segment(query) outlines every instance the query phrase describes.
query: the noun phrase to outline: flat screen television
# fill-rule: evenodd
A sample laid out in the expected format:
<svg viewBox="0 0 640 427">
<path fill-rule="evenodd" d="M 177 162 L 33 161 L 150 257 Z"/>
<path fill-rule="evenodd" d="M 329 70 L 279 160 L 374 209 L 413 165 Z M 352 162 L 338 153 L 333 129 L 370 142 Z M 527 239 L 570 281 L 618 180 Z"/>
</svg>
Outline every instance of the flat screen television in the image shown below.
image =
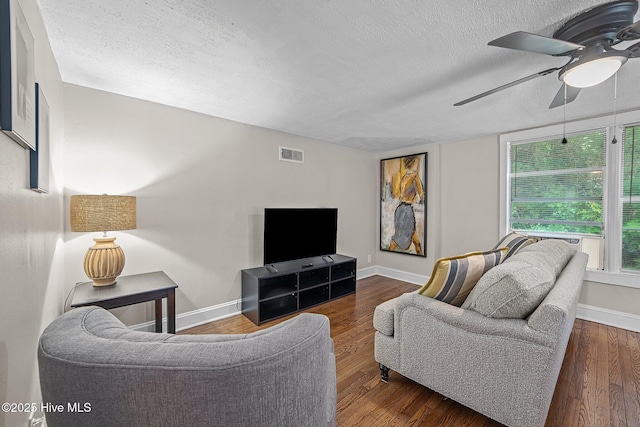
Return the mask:
<svg viewBox="0 0 640 427">
<path fill-rule="evenodd" d="M 337 241 L 337 208 L 265 208 L 264 223 L 264 265 L 317 256 L 331 255 L 336 253 Z"/>
</svg>

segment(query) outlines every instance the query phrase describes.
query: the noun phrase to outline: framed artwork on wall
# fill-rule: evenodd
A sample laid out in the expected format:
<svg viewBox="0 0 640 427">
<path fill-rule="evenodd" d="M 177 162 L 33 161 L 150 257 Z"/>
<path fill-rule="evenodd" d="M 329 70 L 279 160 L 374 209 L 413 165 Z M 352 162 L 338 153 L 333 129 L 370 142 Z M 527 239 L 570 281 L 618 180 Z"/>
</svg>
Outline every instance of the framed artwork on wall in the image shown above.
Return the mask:
<svg viewBox="0 0 640 427">
<path fill-rule="evenodd" d="M 36 118 L 35 105 L 34 39 L 24 15 L 17 0 L 0 0 L 0 127 L 7 135 L 26 148 L 35 149 L 35 122 Z"/>
<path fill-rule="evenodd" d="M 426 183 L 427 169 L 427 153 L 410 155 L 381 160 L 380 181 L 381 179 L 380 196 L 380 250 L 425 257 L 426 257 L 426 236 L 427 222 L 426 213 L 427 187 Z"/>
<path fill-rule="evenodd" d="M 36 139 L 35 150 L 30 152 L 30 188 L 36 191 L 45 193 L 49 191 L 49 164 L 50 128 L 50 115 L 49 106 L 43 93 L 42 88 L 37 82 L 35 85 L 36 100 L 35 104 L 37 113 L 36 124 Z"/>
</svg>

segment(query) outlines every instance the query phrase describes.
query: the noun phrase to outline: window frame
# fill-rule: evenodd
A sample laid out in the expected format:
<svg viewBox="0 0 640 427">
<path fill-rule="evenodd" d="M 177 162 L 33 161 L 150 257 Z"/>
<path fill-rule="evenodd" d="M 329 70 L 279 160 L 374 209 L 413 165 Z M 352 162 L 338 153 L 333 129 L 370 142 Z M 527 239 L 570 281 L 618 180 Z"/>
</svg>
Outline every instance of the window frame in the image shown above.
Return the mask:
<svg viewBox="0 0 640 427">
<path fill-rule="evenodd" d="M 640 124 L 640 110 L 592 118 L 578 120 L 536 128 L 502 134 L 499 136 L 500 174 L 500 217 L 499 221 L 500 235 L 504 235 L 510 231 L 509 199 L 511 186 L 510 179 L 510 148 L 512 143 L 522 143 L 554 138 L 564 134 L 568 135 L 604 129 L 606 137 L 603 209 L 604 228 L 603 232 L 604 252 L 604 270 L 586 270 L 585 280 L 589 281 L 635 288 L 640 288 L 640 272 L 623 271 L 621 267 L 622 245 L 622 158 L 623 128 Z M 614 134 L 618 144 L 610 144 Z"/>
</svg>

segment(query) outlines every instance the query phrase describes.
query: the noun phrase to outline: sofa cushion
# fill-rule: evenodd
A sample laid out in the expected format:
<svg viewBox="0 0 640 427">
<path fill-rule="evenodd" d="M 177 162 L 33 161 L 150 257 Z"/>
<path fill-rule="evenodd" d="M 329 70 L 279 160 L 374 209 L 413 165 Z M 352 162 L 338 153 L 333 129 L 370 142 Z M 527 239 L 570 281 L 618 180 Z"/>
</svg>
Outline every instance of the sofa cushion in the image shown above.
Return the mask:
<svg viewBox="0 0 640 427">
<path fill-rule="evenodd" d="M 463 306 L 463 308 L 469 308 L 488 317 L 499 318 L 525 318 L 535 309 L 544 298 L 555 282 L 555 277 L 552 271 L 539 265 L 533 265 L 527 262 L 515 260 L 514 261 L 500 265 L 500 269 L 491 270 L 481 278 Z"/>
<path fill-rule="evenodd" d="M 526 247 L 500 265 L 489 271 L 479 280 L 462 307 L 471 309 L 488 317 L 501 318 L 524 318 L 529 316 L 542 301 L 553 287 L 557 276 L 575 252 L 568 243 L 560 240 L 545 240 Z"/>
<path fill-rule="evenodd" d="M 519 257 L 531 263 L 536 262 L 542 263 L 554 271 L 556 278 L 564 268 L 576 251 L 569 243 L 563 240 L 555 239 L 546 239 L 524 248 L 519 254 L 526 254 Z"/>
<path fill-rule="evenodd" d="M 505 260 L 509 258 L 517 253 L 522 249 L 529 245 L 538 241 L 537 238 L 524 235 L 515 232 L 511 232 L 506 235 L 494 246 L 494 250 L 499 248 L 506 247 L 509 249 L 505 256 Z"/>
<path fill-rule="evenodd" d="M 436 261 L 431 275 L 428 282 L 420 289 L 418 293 L 459 307 L 465 300 L 482 275 L 503 261 L 508 248 L 502 248 L 484 252 L 473 252 L 450 258 L 442 258 Z"/>
</svg>

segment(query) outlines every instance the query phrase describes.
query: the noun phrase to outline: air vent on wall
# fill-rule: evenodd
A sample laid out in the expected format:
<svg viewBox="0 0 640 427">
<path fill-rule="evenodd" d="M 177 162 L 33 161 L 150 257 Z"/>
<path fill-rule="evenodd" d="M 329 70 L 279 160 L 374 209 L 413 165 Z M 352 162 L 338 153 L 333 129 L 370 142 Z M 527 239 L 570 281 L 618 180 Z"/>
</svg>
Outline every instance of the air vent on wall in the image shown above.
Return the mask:
<svg viewBox="0 0 640 427">
<path fill-rule="evenodd" d="M 299 163 L 304 163 L 304 151 L 302 150 L 289 148 L 280 146 L 279 149 L 279 161 L 285 161 Z"/>
</svg>

